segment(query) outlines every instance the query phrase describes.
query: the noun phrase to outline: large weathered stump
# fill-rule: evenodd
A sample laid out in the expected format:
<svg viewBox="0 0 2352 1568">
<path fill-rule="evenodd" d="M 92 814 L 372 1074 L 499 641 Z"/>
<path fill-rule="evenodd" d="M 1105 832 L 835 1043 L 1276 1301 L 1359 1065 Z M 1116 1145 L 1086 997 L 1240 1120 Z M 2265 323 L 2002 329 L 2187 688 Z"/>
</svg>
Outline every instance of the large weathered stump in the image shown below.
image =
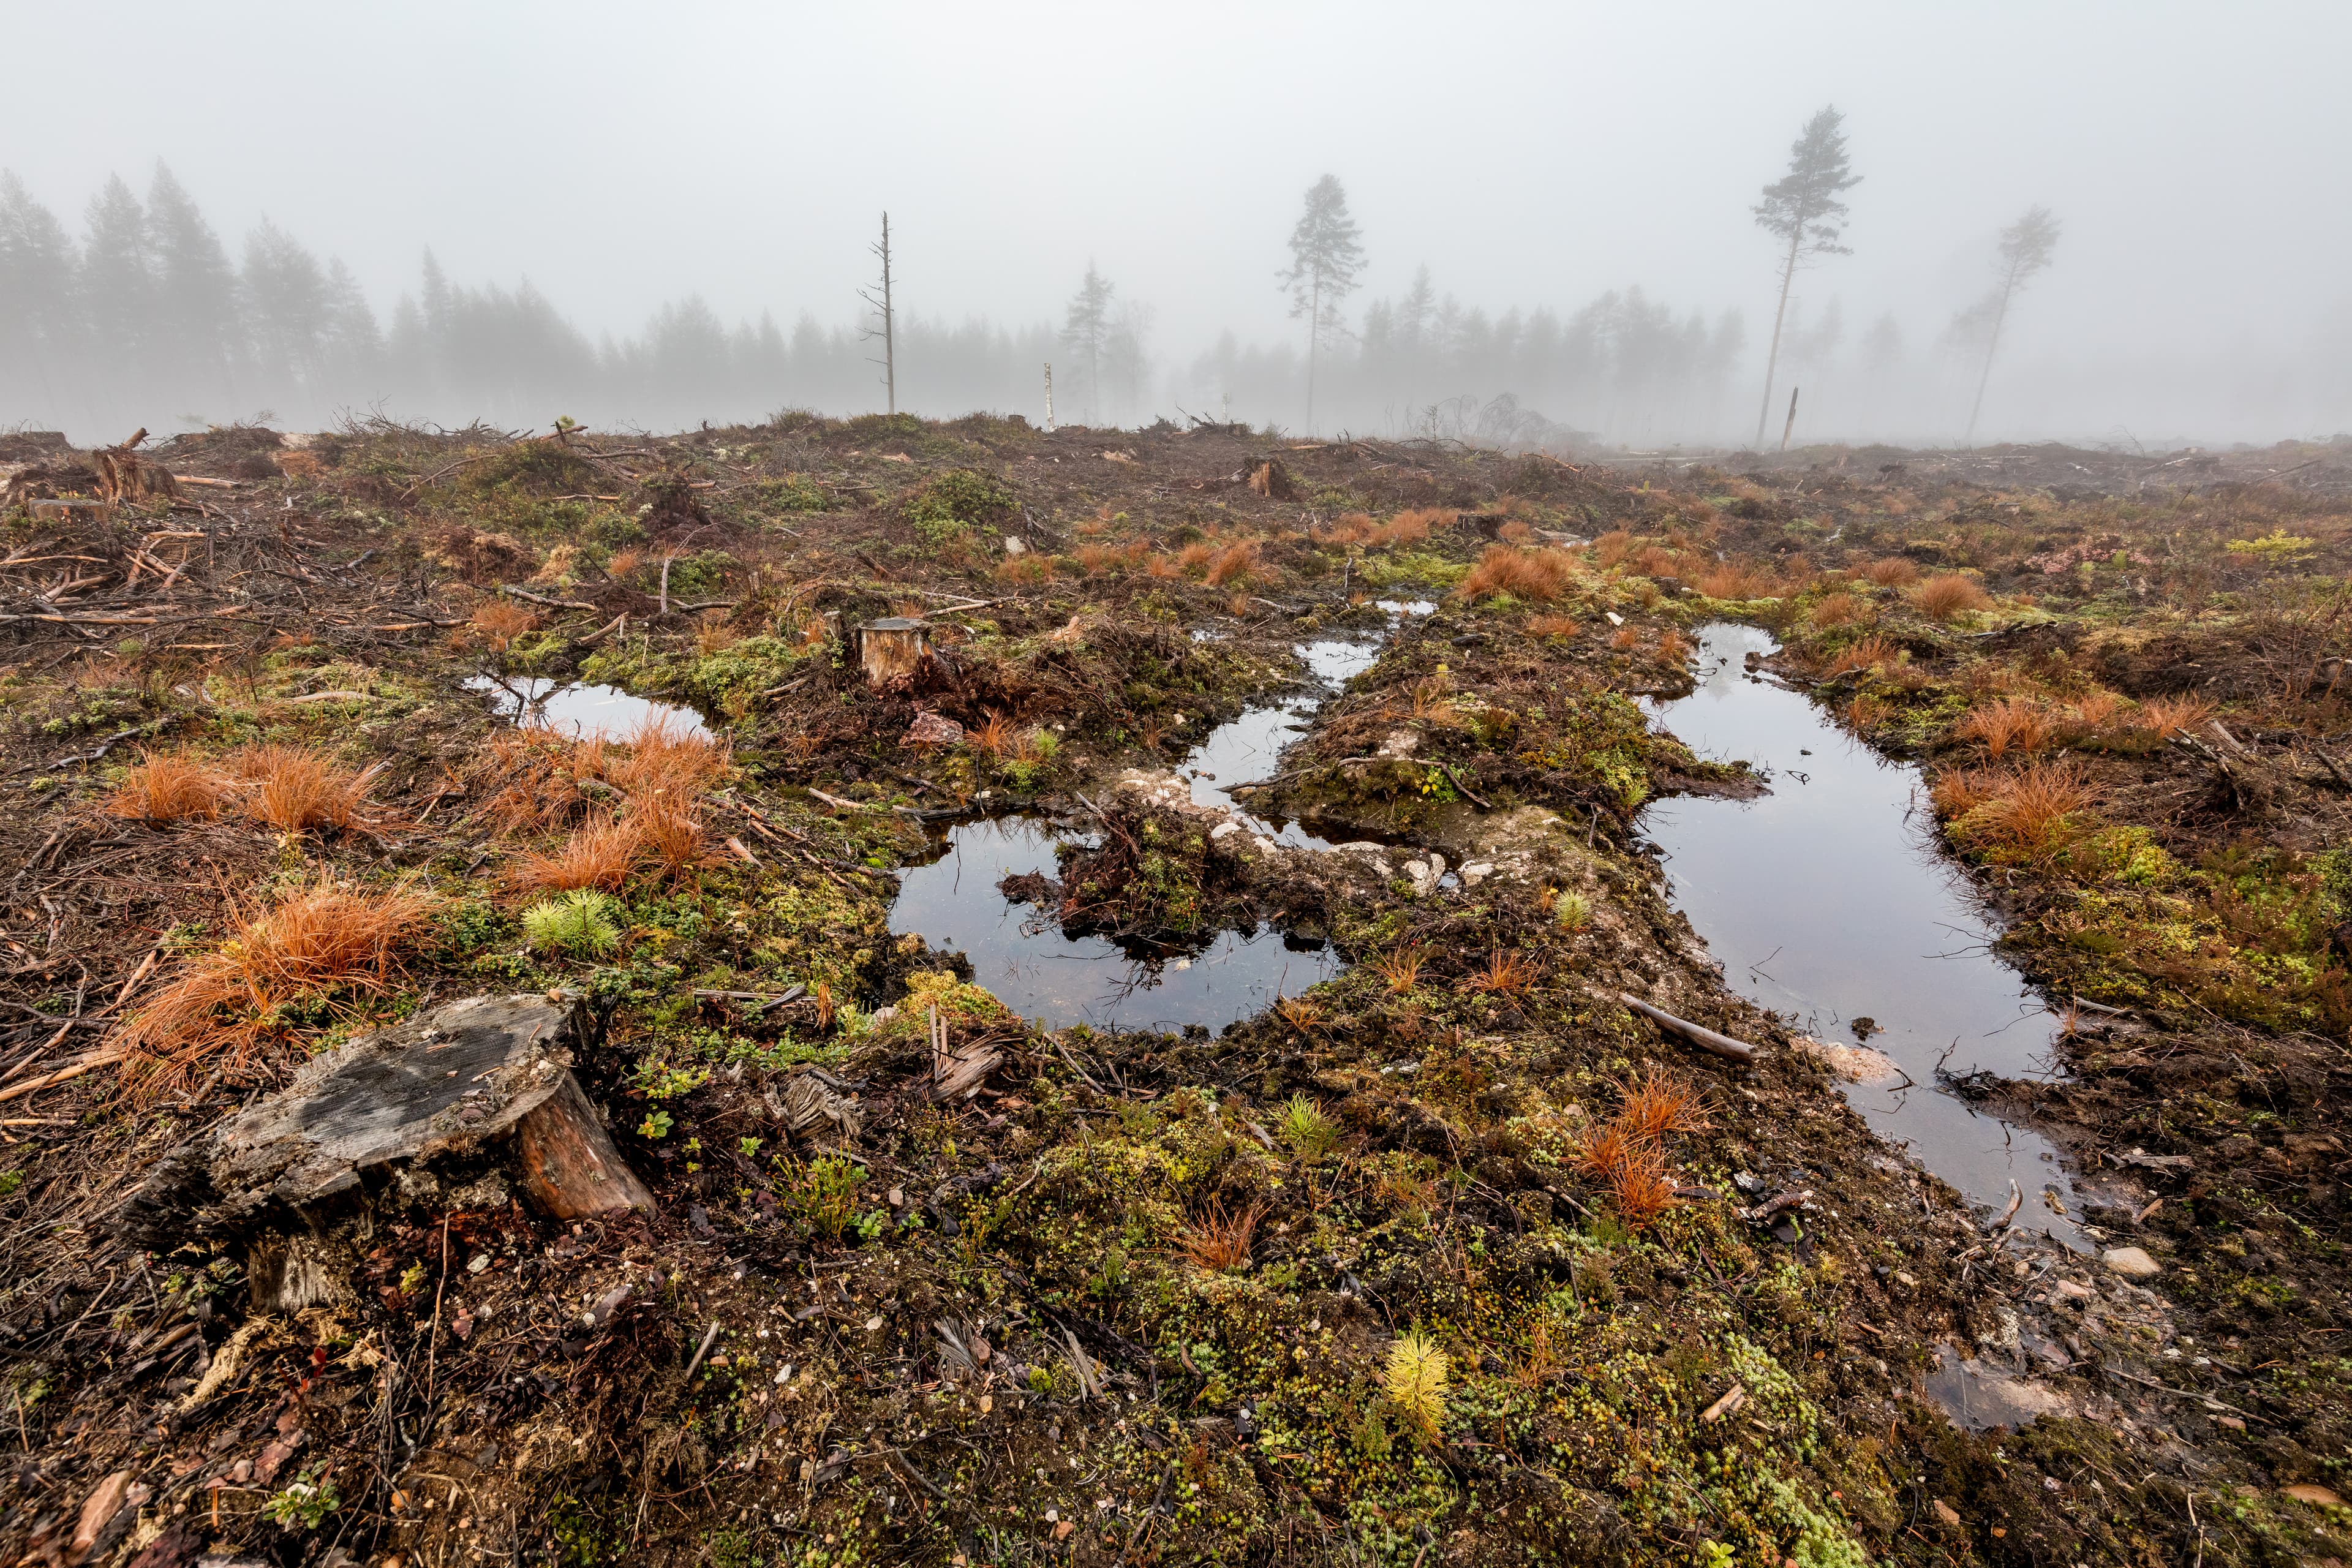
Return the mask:
<svg viewBox="0 0 2352 1568">
<path fill-rule="evenodd" d="M 168 1154 L 124 1210 L 124 1233 L 158 1250 L 192 1241 L 245 1244 L 256 1303 L 285 1309 L 342 1297 L 348 1249 L 385 1210 L 499 1204 L 512 1191 L 546 1215 L 565 1220 L 651 1205 L 651 1195 L 621 1158 L 571 1070 L 578 1012 L 541 995 L 507 995 L 462 1000 L 363 1037 L 305 1064 L 289 1085 Z"/>
<path fill-rule="evenodd" d="M 890 617 L 869 622 L 859 629 L 860 665 L 868 686 L 877 688 L 913 682 L 929 654 L 928 623 L 919 619 Z"/>
</svg>

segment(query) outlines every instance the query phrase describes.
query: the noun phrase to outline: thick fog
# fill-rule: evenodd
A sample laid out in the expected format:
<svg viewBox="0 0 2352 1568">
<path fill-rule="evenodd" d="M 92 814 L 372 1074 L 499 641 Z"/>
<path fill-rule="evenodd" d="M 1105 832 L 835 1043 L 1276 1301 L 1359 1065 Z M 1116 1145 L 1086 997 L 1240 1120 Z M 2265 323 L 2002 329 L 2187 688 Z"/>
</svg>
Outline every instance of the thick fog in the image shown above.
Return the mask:
<svg viewBox="0 0 2352 1568">
<path fill-rule="evenodd" d="M 1129 425 L 1190 415 L 1329 433 L 1454 435 L 1658 449 L 1780 441 L 1796 388 L 1795 439 L 1962 443 L 2020 438 L 2154 445 L 2327 436 L 2352 427 L 2352 204 L 2346 200 L 2352 12 L 2339 5 L 5 5 L 11 76 L 0 116 L 0 421 L 98 440 L 258 416 L 311 428 L 350 415 L 544 427 L 557 416 L 660 427 L 759 417 L 789 405 L 858 414 L 885 406 L 873 246 L 890 213 L 897 405 L 929 416 L 992 409 L 1043 420 L 1048 361 L 1059 422 Z M 1754 210 L 1827 105 L 1851 169 L 1834 250 L 1808 255 L 1790 280 L 1769 409 L 1760 407 L 1789 248 Z M 1325 290 L 1308 409 L 1309 313 L 1293 313 L 1294 230 L 1325 175 L 1356 236 L 1325 224 Z M 2040 206 L 2054 227 L 2018 267 L 2020 223 Z"/>
</svg>

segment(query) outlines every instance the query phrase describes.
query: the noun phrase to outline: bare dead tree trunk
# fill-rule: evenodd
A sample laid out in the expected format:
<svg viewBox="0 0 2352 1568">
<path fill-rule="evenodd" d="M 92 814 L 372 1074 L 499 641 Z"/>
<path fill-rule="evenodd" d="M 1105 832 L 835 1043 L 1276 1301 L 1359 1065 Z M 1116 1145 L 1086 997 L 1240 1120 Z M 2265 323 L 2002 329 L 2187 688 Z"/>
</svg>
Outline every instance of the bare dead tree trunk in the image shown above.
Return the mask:
<svg viewBox="0 0 2352 1568">
<path fill-rule="evenodd" d="M 1801 387 L 1792 387 L 1783 435 L 1780 448 L 1783 454 L 1787 451 L 1792 433 Z"/>
<path fill-rule="evenodd" d="M 895 416 L 895 321 L 893 300 L 892 255 L 887 214 L 886 210 L 882 215 L 881 240 L 868 249 L 879 258 L 881 268 L 879 300 L 871 291 L 860 289 L 861 297 L 880 314 L 881 323 L 879 331 L 866 331 L 866 337 L 879 336 L 884 342 L 885 353 L 880 363 L 885 369 L 887 412 Z"/>
</svg>

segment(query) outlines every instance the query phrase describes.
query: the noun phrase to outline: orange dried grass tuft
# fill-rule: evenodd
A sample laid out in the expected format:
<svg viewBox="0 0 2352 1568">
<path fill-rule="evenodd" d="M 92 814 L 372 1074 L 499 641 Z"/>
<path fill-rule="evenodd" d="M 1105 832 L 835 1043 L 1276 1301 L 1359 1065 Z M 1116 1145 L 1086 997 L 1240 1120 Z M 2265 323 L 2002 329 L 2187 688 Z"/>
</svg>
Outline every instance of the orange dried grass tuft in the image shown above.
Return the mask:
<svg viewBox="0 0 2352 1568">
<path fill-rule="evenodd" d="M 1839 652 L 1828 664 L 1825 673 L 1832 678 L 1846 674 L 1874 670 L 1898 662 L 1900 648 L 1884 635 L 1873 634 L 1858 640 Z"/>
<path fill-rule="evenodd" d="M 131 768 L 106 800 L 103 809 L 111 816 L 140 821 L 155 822 L 215 818 L 230 793 L 229 783 L 208 764 L 180 754 L 150 755 Z"/>
<path fill-rule="evenodd" d="M 1526 629 L 1530 636 L 1572 638 L 1581 634 L 1581 625 L 1571 616 L 1554 613 L 1546 613 L 1530 616 L 1526 623 Z"/>
<path fill-rule="evenodd" d="M 1976 580 L 1958 574 L 1945 574 L 1928 579 L 1919 584 L 1915 594 L 1915 602 L 1922 612 L 1938 622 L 1948 620 L 1958 614 L 1983 609 L 1993 602 Z"/>
<path fill-rule="evenodd" d="M 1956 725 L 1953 732 L 1958 739 L 1980 741 L 1990 759 L 1999 762 L 2012 749 L 2028 754 L 2042 749 L 2054 738 L 2050 714 L 2038 703 L 2023 698 L 2006 698 L 1971 709 Z"/>
<path fill-rule="evenodd" d="M 121 1034 L 123 1078 L 131 1098 L 141 1102 L 193 1087 L 198 1074 L 215 1067 L 225 1079 L 241 1080 L 268 1040 L 291 1031 L 285 1018 L 296 1005 L 344 1007 L 339 993 L 383 994 L 399 971 L 395 952 L 437 907 L 438 899 L 411 886 L 367 890 L 324 878 L 282 894 L 271 907 L 242 910 L 238 935 L 188 965 L 135 1016 Z"/>
<path fill-rule="evenodd" d="M 520 892 L 556 891 L 589 888 L 611 892 L 622 887 L 646 850 L 645 831 L 637 816 L 620 822 L 608 817 L 593 818 L 570 835 L 561 847 L 551 852 L 523 856 L 509 868 L 503 879 L 509 888 Z"/>
<path fill-rule="evenodd" d="M 1700 592 L 1710 598 L 1744 601 L 1773 595 L 1780 590 L 1778 579 L 1769 569 L 1753 563 L 1731 562 L 1720 564 L 1702 574 L 1696 581 Z"/>
<path fill-rule="evenodd" d="M 1199 1268 L 1218 1273 L 1244 1267 L 1250 1261 L 1255 1229 L 1265 1210 L 1255 1204 L 1229 1213 L 1222 1202 L 1215 1202 L 1199 1217 L 1182 1227 L 1176 1237 L 1180 1252 Z"/>
<path fill-rule="evenodd" d="M 1372 967 L 1382 978 L 1391 994 L 1403 994 L 1412 990 L 1426 959 L 1426 952 L 1417 945 L 1385 953 L 1372 961 Z"/>
<path fill-rule="evenodd" d="M 1808 624 L 1816 630 L 1851 624 L 1861 618 L 1863 608 L 1860 601 L 1853 594 L 1841 591 L 1824 595 L 1812 605 L 1808 615 Z"/>
<path fill-rule="evenodd" d="M 1217 556 L 1207 571 L 1207 580 L 1212 585 L 1225 586 L 1248 578 L 1256 569 L 1258 563 L 1258 547 L 1255 541 L 1244 541 L 1229 547 Z"/>
<path fill-rule="evenodd" d="M 2133 720 L 2133 727 L 2149 731 L 2166 740 L 2200 726 L 2218 710 L 2210 700 L 2191 693 L 2147 699 L 2142 703 Z"/>
<path fill-rule="evenodd" d="M 2097 795 L 2083 766 L 2072 761 L 2036 763 L 2012 773 L 1993 775 L 1982 784 L 1989 795 L 1955 823 L 1955 831 L 1971 842 L 2002 855 L 2032 860 L 2046 858 L 2079 836 L 2083 816 L 2095 803 Z"/>
<path fill-rule="evenodd" d="M 1917 581 L 1919 575 L 1916 566 L 1909 560 L 1900 557 L 1886 557 L 1871 562 L 1862 568 L 1862 574 L 1875 584 L 1884 587 L 1899 587 L 1908 585 Z"/>
<path fill-rule="evenodd" d="M 625 755 L 606 758 L 604 764 L 606 781 L 633 795 L 663 792 L 684 799 L 727 771 L 730 761 L 728 748 L 706 734 L 685 729 L 667 717 L 649 718 L 627 738 Z"/>
<path fill-rule="evenodd" d="M 1693 1083 L 1653 1064 L 1639 1081 L 1626 1084 L 1616 1122 L 1634 1140 L 1658 1143 L 1670 1134 L 1703 1132 L 1710 1125 L 1699 1090 Z"/>
<path fill-rule="evenodd" d="M 484 645 L 497 651 L 506 651 L 515 638 L 538 628 L 541 622 L 537 615 L 509 599 L 492 598 L 477 606 L 470 616 L 467 626 L 458 633 L 457 640 L 467 645 Z"/>
<path fill-rule="evenodd" d="M 1632 536 L 1629 531 L 1621 529 L 1607 531 L 1596 537 L 1592 542 L 1595 563 L 1603 570 L 1617 566 L 1624 560 L 1632 546 Z"/>
<path fill-rule="evenodd" d="M 248 818 L 292 834 L 320 827 L 345 828 L 352 826 L 369 790 L 372 773 L 354 773 L 319 752 L 298 746 L 268 743 L 241 748 L 228 758 L 232 772 L 248 784 L 238 805 Z"/>
<path fill-rule="evenodd" d="M 1531 990 L 1540 972 L 1531 956 L 1514 951 L 1509 952 L 1498 948 L 1491 952 L 1487 965 L 1469 977 L 1466 983 L 1470 989 L 1493 994 L 1517 995 Z"/>
<path fill-rule="evenodd" d="M 628 822 L 638 831 L 641 857 L 667 879 L 677 880 L 691 871 L 718 863 L 700 823 L 681 804 L 657 795 L 635 804 Z"/>
<path fill-rule="evenodd" d="M 1553 549 L 1529 549 L 1500 542 L 1489 546 L 1462 584 L 1462 593 L 1472 598 L 1504 594 L 1539 603 L 1556 600 L 1568 591 L 1574 580 L 1574 563 L 1566 552 Z"/>
<path fill-rule="evenodd" d="M 1618 628 L 1611 637 L 1609 646 L 1614 650 L 1621 652 L 1631 652 L 1641 647 L 1642 636 L 1640 628 L 1636 625 L 1629 624 Z"/>
<path fill-rule="evenodd" d="M 1678 628 L 1669 626 L 1661 632 L 1655 650 L 1657 657 L 1664 662 L 1679 665 L 1686 661 L 1695 650 L 1696 645 Z"/>
</svg>

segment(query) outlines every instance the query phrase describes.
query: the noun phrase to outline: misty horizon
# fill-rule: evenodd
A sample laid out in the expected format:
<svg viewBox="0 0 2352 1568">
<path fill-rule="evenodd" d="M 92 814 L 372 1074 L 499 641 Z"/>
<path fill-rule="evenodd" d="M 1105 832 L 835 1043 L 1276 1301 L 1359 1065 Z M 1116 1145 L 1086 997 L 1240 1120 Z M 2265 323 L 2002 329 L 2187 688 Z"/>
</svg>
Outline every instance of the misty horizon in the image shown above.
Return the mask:
<svg viewBox="0 0 2352 1568">
<path fill-rule="evenodd" d="M 2342 206 L 2306 197 L 2347 114 L 2332 97 L 2239 70 L 2248 40 L 2206 38 L 2188 8 L 2144 11 L 2128 35 L 2041 17 L 2030 54 L 2004 26 L 2039 14 L 1992 7 L 1969 33 L 1911 33 L 1857 8 L 1822 7 L 1757 46 L 1803 60 L 1768 88 L 1738 46 L 1757 24 L 1726 11 L 1675 66 L 1687 94 L 1649 105 L 1623 75 L 1674 30 L 1603 12 L 1507 17 L 1528 41 L 1577 37 L 1580 93 L 1542 107 L 1497 91 L 1477 106 L 1495 127 L 1444 169 L 1423 144 L 1312 81 L 1262 156 L 1218 164 L 1231 199 L 1204 207 L 1204 171 L 1116 109 L 1097 71 L 1139 24 L 956 55 L 966 18 L 890 41 L 914 104 L 871 132 L 873 176 L 861 182 L 804 136 L 780 164 L 738 147 L 744 126 L 845 125 L 848 100 L 818 82 L 761 107 L 695 98 L 629 142 L 574 120 L 569 131 L 638 177 L 667 160 L 656 190 L 602 205 L 584 160 L 530 154 L 526 121 L 554 100 L 544 69 L 501 78 L 516 102 L 476 121 L 466 89 L 517 58 L 578 63 L 607 12 L 551 36 L 499 17 L 450 62 L 436 115 L 396 105 L 392 80 L 428 37 L 352 39 L 339 18 L 300 39 L 251 46 L 298 71 L 268 114 L 228 97 L 168 131 L 115 105 L 68 139 L 37 133 L 67 112 L 60 80 L 33 80 L 8 106 L 11 185 L 0 194 L 0 424 L 64 429 L 80 442 L 258 416 L 313 427 L 349 412 L 452 424 L 687 426 L 756 419 L 790 405 L 841 416 L 884 408 L 866 251 L 886 206 L 895 227 L 898 407 L 938 417 L 989 410 L 1043 421 L 1048 362 L 1058 423 L 1127 426 L 1192 415 L 1317 434 L 1439 434 L 1621 447 L 1745 446 L 1754 441 L 1780 280 L 1750 211 L 1811 113 L 1840 108 L 1856 175 L 1845 253 L 1817 258 L 1793 279 L 1763 445 L 1778 445 L 1789 391 L 1800 390 L 1793 440 L 1959 444 L 1982 381 L 1979 441 L 2054 439 L 2144 446 L 2330 437 L 2352 424 L 2352 289 L 2326 262 L 2345 237 Z M 1335 312 L 1308 428 L 1306 333 L 1275 282 L 1303 192 L 1327 173 L 1344 186 L 1365 253 L 1360 281 Z M 2055 252 L 2015 299 L 1988 378 L 1980 330 L 2000 234 L 2037 204 L 2055 214 Z M 1974 56 L 2008 59 L 2000 93 L 1973 100 L 1930 80 L 1894 91 L 1870 56 L 1900 37 L 1940 50 L 1946 72 Z M 1328 45 L 1373 82 L 1412 82 L 1463 47 L 1452 32 Z M 1106 126 L 1095 138 L 1022 147 L 1051 59 Z M 169 79 L 194 46 L 185 20 L 131 9 L 125 83 Z M 1170 142 L 1234 145 L 1222 112 L 1173 95 L 1164 64 L 1128 85 L 1171 118 Z M 854 22 L 732 14 L 747 36 L 853 51 L 872 39 Z M 640 82 L 730 77 L 742 66 L 652 38 Z M 1072 301 L 1097 266 L 1110 302 L 1090 377 L 1069 340 Z M 392 120 L 402 134 L 314 148 L 265 123 L 305 112 L 320 124 Z M 1583 141 L 1565 169 L 1558 134 L 1627 106 L 1673 110 L 1648 132 Z M 479 132 L 469 156 L 425 174 L 398 158 L 456 146 L 454 124 Z M 332 110 L 298 66 L 316 51 L 346 89 Z M 2198 113 L 2176 113 L 2159 89 L 2193 71 L 2204 79 Z M 245 80 L 257 60 L 247 47 L 215 48 L 214 69 Z M 2337 13 L 2285 6 L 2316 36 L 2348 31 Z M 1314 37 L 1312 7 L 1268 24 L 1276 39 Z M 983 61 L 1004 92 L 980 94 L 954 68 Z M 1486 58 L 1497 87 L 1530 79 L 1524 60 Z M 47 246 L 50 297 L 28 284 L 25 258 Z M 2225 231 L 2233 211 L 2263 215 L 2234 245 Z M 2263 66 L 2292 78 L 2318 47 Z"/>
</svg>

